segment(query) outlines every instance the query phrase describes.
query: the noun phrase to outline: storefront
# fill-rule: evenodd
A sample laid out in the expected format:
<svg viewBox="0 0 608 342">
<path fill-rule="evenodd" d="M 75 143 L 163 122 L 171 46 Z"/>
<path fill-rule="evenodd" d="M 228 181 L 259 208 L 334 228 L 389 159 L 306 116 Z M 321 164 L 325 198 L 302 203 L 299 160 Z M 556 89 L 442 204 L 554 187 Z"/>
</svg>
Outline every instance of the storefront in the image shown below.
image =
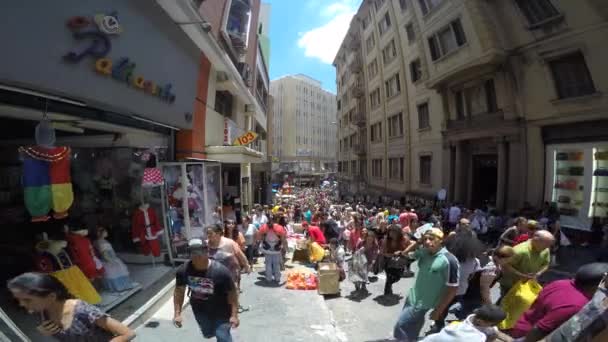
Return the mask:
<svg viewBox="0 0 608 342">
<path fill-rule="evenodd" d="M 560 222 L 563 227 L 575 230 L 590 232 L 598 232 L 608 221 L 608 133 L 608 121 L 595 121 L 570 124 L 566 127 L 558 125 L 543 128 L 543 137 L 546 144 L 545 149 L 546 156 L 545 183 L 545 201 L 550 203 L 557 207 Z"/>
<path fill-rule="evenodd" d="M 174 23 L 155 4 L 151 6 L 113 0 L 107 12 L 99 12 L 109 5 L 99 0 L 67 1 L 60 5 L 28 1 L 3 9 L 3 15 L 26 19 L 7 21 L 0 35 L 3 42 L 3 65 L 0 70 L 0 224 L 5 232 L 0 240 L 1 283 L 22 272 L 37 271 L 51 273 L 62 281 L 76 296 L 108 311 L 173 271 L 171 261 L 177 256 L 174 241 L 178 241 L 162 170 L 165 163 L 173 160 L 175 133 L 180 130 L 192 128 L 200 52 Z M 17 304 L 4 287 L 0 287 L 0 305 L 4 311 L 2 333 L 8 336 L 19 336 L 19 329 L 34 341 L 42 340 L 35 328 L 39 323 L 39 317 L 29 315 Z M 205 208 L 217 205 L 211 199 L 206 203 L 197 205 Z M 45 140 L 52 132 L 57 136 L 53 141 Z M 171 187 L 174 180 L 171 175 L 167 181 Z M 201 224 L 211 220 L 206 215 Z"/>
</svg>

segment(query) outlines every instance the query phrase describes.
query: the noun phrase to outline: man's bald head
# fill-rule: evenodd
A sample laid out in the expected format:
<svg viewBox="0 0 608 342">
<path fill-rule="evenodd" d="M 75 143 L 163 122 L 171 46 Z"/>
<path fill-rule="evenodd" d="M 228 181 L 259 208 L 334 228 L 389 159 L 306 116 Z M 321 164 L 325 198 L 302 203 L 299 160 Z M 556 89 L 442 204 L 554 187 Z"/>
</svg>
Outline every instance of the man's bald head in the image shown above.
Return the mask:
<svg viewBox="0 0 608 342">
<path fill-rule="evenodd" d="M 555 237 L 549 232 L 545 230 L 539 230 L 534 233 L 531 243 L 534 250 L 539 252 L 551 247 L 555 242 Z"/>
</svg>

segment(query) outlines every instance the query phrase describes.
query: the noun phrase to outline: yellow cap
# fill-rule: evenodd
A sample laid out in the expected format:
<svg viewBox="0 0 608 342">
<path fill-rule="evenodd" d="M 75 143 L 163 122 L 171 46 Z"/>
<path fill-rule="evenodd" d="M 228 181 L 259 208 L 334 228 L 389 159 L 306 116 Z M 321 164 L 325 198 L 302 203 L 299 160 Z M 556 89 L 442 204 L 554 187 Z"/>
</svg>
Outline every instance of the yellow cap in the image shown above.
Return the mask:
<svg viewBox="0 0 608 342">
<path fill-rule="evenodd" d="M 438 228 L 431 228 L 427 230 L 426 230 L 424 234 L 425 235 L 432 235 L 440 239 L 442 239 L 444 238 L 444 234 L 442 230 Z"/>
</svg>

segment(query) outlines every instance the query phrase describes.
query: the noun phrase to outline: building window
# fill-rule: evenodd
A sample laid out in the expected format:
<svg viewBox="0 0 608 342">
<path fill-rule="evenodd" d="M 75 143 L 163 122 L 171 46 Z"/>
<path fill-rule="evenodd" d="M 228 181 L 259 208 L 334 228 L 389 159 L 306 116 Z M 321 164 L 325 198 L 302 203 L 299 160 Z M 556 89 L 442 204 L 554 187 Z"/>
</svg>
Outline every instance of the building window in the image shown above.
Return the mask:
<svg viewBox="0 0 608 342">
<path fill-rule="evenodd" d="M 217 91 L 216 94 L 215 106 L 214 108 L 216 112 L 228 118 L 232 118 L 233 97 L 231 93 L 227 91 Z"/>
<path fill-rule="evenodd" d="M 341 102 L 339 99 L 337 102 L 337 109 L 338 111 L 341 110 Z"/>
<path fill-rule="evenodd" d="M 455 92 L 455 99 L 457 120 L 461 120 L 469 116 L 487 113 L 493 113 L 498 111 L 496 95 L 493 78 L 469 88 Z"/>
<path fill-rule="evenodd" d="M 403 134 L 403 124 L 402 113 L 398 114 L 388 118 L 388 134 L 389 138 L 400 136 Z"/>
<path fill-rule="evenodd" d="M 404 179 L 404 171 L 403 173 L 404 165 L 404 158 L 402 157 L 400 158 L 390 158 L 389 161 L 389 179 L 394 180 L 403 181 Z"/>
<path fill-rule="evenodd" d="M 434 61 L 460 47 L 466 43 L 466 38 L 459 18 L 453 21 L 428 39 L 431 56 L 432 60 Z"/>
<path fill-rule="evenodd" d="M 410 63 L 410 67 L 411 79 L 413 83 L 414 83 L 421 79 L 422 78 L 422 74 L 421 63 L 420 59 L 416 59 Z"/>
<path fill-rule="evenodd" d="M 360 160 L 359 163 L 359 174 L 364 177 L 367 176 L 367 160 Z"/>
<path fill-rule="evenodd" d="M 375 38 L 373 32 L 372 32 L 368 38 L 366 40 L 366 48 L 368 54 L 374 47 L 375 45 Z"/>
<path fill-rule="evenodd" d="M 351 160 L 351 165 L 350 170 L 351 168 L 351 173 L 352 175 L 356 175 L 357 173 L 357 162 L 353 160 L 352 162 Z"/>
<path fill-rule="evenodd" d="M 372 162 L 372 177 L 381 178 L 382 176 L 382 159 L 373 159 Z"/>
<path fill-rule="evenodd" d="M 407 1 L 409 0 L 399 0 L 399 4 L 402 12 L 406 10 L 407 8 Z"/>
<path fill-rule="evenodd" d="M 382 53 L 383 57 L 383 61 L 385 65 L 389 63 L 394 59 L 397 54 L 396 45 L 394 39 L 392 39 L 383 50 Z"/>
<path fill-rule="evenodd" d="M 378 24 L 378 27 L 380 35 L 382 35 L 390 28 L 391 24 L 389 12 L 387 11 L 382 19 Z"/>
<path fill-rule="evenodd" d="M 418 0 L 423 14 L 424 15 L 428 14 L 430 11 L 442 3 L 445 0 Z"/>
<path fill-rule="evenodd" d="M 363 30 L 365 30 L 369 24 L 371 20 L 371 15 L 370 11 L 367 11 L 367 12 L 363 18 L 362 18 L 361 22 Z"/>
<path fill-rule="evenodd" d="M 410 23 L 405 26 L 405 28 L 408 40 L 409 45 L 410 44 L 414 43 L 416 38 L 415 33 L 414 27 L 413 23 Z"/>
<path fill-rule="evenodd" d="M 370 100 L 371 108 L 375 108 L 379 106 L 380 104 L 380 88 L 376 88 L 370 95 Z"/>
<path fill-rule="evenodd" d="M 375 57 L 374 60 L 368 64 L 367 68 L 368 70 L 368 75 L 369 79 L 371 79 L 375 77 L 378 73 L 378 65 L 377 60 Z"/>
<path fill-rule="evenodd" d="M 559 11 L 554 7 L 550 0 L 515 0 L 519 8 L 520 8 L 530 25 L 536 25 L 556 17 L 560 15 Z"/>
<path fill-rule="evenodd" d="M 418 124 L 419 122 L 418 128 L 421 129 L 428 128 L 430 127 L 429 110 L 429 105 L 428 103 L 424 103 L 417 106 L 418 116 Z"/>
<path fill-rule="evenodd" d="M 380 142 L 382 139 L 382 126 L 381 122 L 379 122 L 377 123 L 372 125 L 371 128 L 371 141 L 374 142 Z"/>
<path fill-rule="evenodd" d="M 375 10 L 377 11 L 381 8 L 385 1 L 386 0 L 375 0 L 374 3 Z"/>
<path fill-rule="evenodd" d="M 389 98 L 394 96 L 400 93 L 400 83 L 399 72 L 385 82 L 386 97 Z"/>
<path fill-rule="evenodd" d="M 466 114 L 464 104 L 464 93 L 461 89 L 460 91 L 455 92 L 456 110 L 457 118 L 455 119 L 460 120 L 461 120 L 465 119 Z"/>
<path fill-rule="evenodd" d="M 594 84 L 584 58 L 583 54 L 579 51 L 559 58 L 551 61 L 549 63 L 553 76 L 558 96 L 560 99 L 588 95 L 596 92 Z"/>
<path fill-rule="evenodd" d="M 419 180 L 420 184 L 427 185 L 431 185 L 431 169 L 432 157 L 430 156 L 420 156 L 419 161 Z"/>
</svg>

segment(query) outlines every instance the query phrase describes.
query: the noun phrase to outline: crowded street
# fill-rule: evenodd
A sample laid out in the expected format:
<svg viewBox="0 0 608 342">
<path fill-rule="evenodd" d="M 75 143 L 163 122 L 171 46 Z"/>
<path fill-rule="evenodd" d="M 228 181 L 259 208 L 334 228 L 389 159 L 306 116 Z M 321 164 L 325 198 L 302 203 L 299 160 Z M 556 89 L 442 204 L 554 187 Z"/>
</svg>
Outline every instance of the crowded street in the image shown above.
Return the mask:
<svg viewBox="0 0 608 342">
<path fill-rule="evenodd" d="M 0 265 L 0 342 L 195 342 L 608 342 L 608 75 L 604 61 L 608 60 L 608 0 L 99 0 L 1 0 L 0 5 Z"/>
</svg>

